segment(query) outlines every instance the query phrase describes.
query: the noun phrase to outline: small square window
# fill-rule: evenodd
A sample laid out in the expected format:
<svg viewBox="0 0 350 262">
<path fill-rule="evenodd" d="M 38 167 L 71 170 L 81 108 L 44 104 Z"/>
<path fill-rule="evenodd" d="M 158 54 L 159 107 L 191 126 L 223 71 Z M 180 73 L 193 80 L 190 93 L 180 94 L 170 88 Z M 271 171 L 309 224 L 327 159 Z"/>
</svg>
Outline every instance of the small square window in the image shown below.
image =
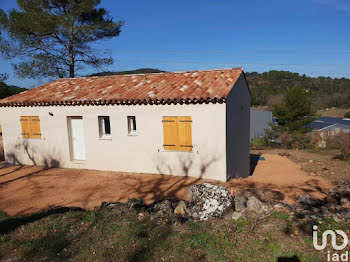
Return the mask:
<svg viewBox="0 0 350 262">
<path fill-rule="evenodd" d="M 135 134 L 136 132 L 136 117 L 134 116 L 129 116 L 127 117 L 128 123 L 128 134 Z"/>
<path fill-rule="evenodd" d="M 110 120 L 109 116 L 100 116 L 98 117 L 99 127 L 99 137 L 101 138 L 110 137 L 111 135 Z"/>
</svg>

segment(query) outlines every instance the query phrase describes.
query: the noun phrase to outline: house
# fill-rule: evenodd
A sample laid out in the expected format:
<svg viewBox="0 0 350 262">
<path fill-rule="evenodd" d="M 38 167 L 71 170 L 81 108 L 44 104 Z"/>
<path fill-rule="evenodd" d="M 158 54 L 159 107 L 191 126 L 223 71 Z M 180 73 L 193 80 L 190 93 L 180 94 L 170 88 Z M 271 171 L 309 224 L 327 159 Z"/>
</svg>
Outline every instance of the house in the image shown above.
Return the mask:
<svg viewBox="0 0 350 262">
<path fill-rule="evenodd" d="M 312 134 L 316 143 L 317 147 L 326 147 L 326 144 L 327 138 L 337 135 L 341 133 L 350 133 L 350 119 L 346 118 L 328 117 L 319 117 L 319 118 L 311 123 L 307 126 L 312 128 Z"/>
<path fill-rule="evenodd" d="M 254 139 L 261 138 L 265 136 L 265 130 L 270 129 L 271 129 L 270 123 L 272 123 L 272 112 L 263 110 L 251 109 L 250 112 L 250 140 Z"/>
<path fill-rule="evenodd" d="M 250 166 L 249 147 L 250 103 L 250 93 L 243 69 L 227 69 L 166 73 L 90 77 L 61 79 L 7 98 L 0 100 L 0 122 L 2 123 L 5 158 L 9 164 L 37 165 L 53 167 L 78 168 L 127 172 L 152 173 L 199 177 L 224 181 L 230 178 L 248 177 Z"/>
</svg>

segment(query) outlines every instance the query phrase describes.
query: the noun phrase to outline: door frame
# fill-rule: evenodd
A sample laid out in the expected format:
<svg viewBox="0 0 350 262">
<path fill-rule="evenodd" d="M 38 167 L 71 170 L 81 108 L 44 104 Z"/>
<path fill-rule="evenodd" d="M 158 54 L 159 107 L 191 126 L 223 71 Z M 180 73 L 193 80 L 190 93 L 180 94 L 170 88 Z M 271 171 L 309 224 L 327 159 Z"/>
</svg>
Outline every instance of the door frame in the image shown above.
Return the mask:
<svg viewBox="0 0 350 262">
<path fill-rule="evenodd" d="M 85 154 L 85 160 L 80 160 L 74 159 L 74 149 L 72 137 L 72 129 L 71 120 L 74 119 L 81 119 L 83 122 L 83 116 L 67 116 L 67 123 L 68 133 L 69 147 L 69 151 L 70 161 L 81 162 L 85 162 L 86 160 L 86 148 L 85 137 L 85 133 L 84 136 Z"/>
</svg>

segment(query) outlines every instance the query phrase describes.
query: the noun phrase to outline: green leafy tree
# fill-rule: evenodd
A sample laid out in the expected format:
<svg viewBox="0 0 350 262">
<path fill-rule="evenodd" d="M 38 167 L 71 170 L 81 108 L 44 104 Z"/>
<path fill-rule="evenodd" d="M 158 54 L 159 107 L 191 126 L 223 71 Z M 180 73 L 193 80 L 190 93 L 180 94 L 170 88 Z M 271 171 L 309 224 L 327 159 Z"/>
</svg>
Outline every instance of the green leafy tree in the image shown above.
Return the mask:
<svg viewBox="0 0 350 262">
<path fill-rule="evenodd" d="M 295 87 L 288 90 L 285 95 L 282 103 L 275 105 L 273 109 L 273 114 L 277 120 L 277 124 L 272 125 L 272 130 L 271 132 L 274 137 L 279 139 L 285 147 L 290 147 L 294 146 L 298 147 L 303 146 L 308 143 L 308 138 L 305 134 L 311 131 L 311 128 L 307 127 L 308 123 L 309 124 L 317 118 L 312 103 L 311 99 L 307 92 L 298 87 Z"/>
<path fill-rule="evenodd" d="M 7 39 L 3 38 L 0 42 L 1 53 L 7 59 L 20 58 L 21 62 L 13 64 L 16 74 L 21 77 L 39 78 L 44 77 L 75 77 L 77 72 L 87 67 L 93 67 L 101 70 L 101 66 L 112 64 L 113 60 L 109 54 L 95 49 L 91 45 L 97 41 L 108 39 L 118 36 L 120 34 L 123 21 L 114 22 L 105 9 L 99 7 L 101 0 L 17 0 L 19 10 L 12 10 L 7 14 L 0 11 L 0 29 L 8 35 Z"/>
</svg>

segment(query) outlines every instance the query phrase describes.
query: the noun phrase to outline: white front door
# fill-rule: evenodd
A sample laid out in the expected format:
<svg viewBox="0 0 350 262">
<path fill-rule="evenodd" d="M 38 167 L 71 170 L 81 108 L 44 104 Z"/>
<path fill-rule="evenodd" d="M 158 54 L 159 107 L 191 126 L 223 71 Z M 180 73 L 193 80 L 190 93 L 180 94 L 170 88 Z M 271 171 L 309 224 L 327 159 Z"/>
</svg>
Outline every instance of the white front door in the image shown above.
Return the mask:
<svg viewBox="0 0 350 262">
<path fill-rule="evenodd" d="M 71 117 L 70 120 L 71 132 L 72 157 L 75 160 L 85 160 L 85 148 L 84 135 L 83 118 L 81 117 Z"/>
</svg>

